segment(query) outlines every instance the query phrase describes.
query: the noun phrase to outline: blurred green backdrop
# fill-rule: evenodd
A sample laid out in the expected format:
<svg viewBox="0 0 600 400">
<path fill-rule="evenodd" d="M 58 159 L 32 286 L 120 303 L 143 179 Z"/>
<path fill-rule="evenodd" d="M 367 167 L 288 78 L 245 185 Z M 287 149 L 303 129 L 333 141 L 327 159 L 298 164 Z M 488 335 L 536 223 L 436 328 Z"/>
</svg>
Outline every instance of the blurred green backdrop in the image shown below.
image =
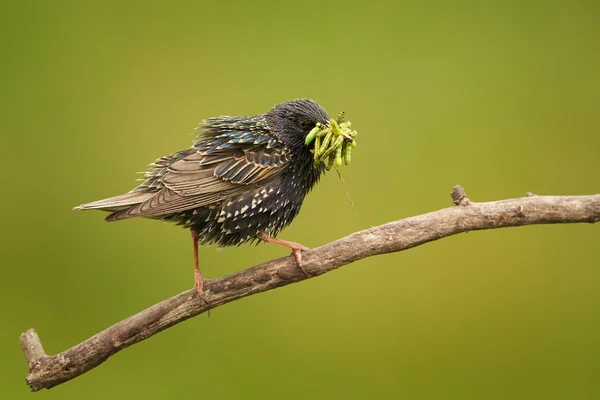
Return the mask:
<svg viewBox="0 0 600 400">
<path fill-rule="evenodd" d="M 333 114 L 343 108 L 360 134 L 351 168 L 343 168 L 346 187 L 331 173 L 308 198 L 300 216 L 280 237 L 315 247 L 357 230 L 451 205 L 449 189 L 459 182 L 475 202 L 523 196 L 528 190 L 538 194 L 587 194 L 600 192 L 600 3 L 587 1 L 381 2 L 315 2 L 2 1 L 0 12 L 3 182 L 0 298 L 2 305 L 0 392 L 1 399 L 210 398 L 295 398 L 588 399 L 600 397 L 600 257 L 598 225 L 539 226 L 464 234 L 400 253 L 361 261 L 319 278 L 239 301 L 177 326 L 116 355 L 95 370 L 50 391 L 30 395 L 24 383 L 27 368 L 17 340 L 21 331 L 35 327 L 48 353 L 60 352 L 123 318 L 192 286 L 192 254 L 188 231 L 145 219 L 106 225 L 103 213 L 70 211 L 74 205 L 130 190 L 138 172 L 156 157 L 190 146 L 195 125 L 211 115 L 263 113 L 276 103 L 298 97 L 314 98 Z M 266 246 L 219 250 L 201 248 L 201 267 L 208 277 L 218 277 L 287 253 L 283 248 Z M 357 209 L 353 213 L 343 190 L 349 190 Z M 337 205 L 323 214 L 323 204 Z"/>
</svg>

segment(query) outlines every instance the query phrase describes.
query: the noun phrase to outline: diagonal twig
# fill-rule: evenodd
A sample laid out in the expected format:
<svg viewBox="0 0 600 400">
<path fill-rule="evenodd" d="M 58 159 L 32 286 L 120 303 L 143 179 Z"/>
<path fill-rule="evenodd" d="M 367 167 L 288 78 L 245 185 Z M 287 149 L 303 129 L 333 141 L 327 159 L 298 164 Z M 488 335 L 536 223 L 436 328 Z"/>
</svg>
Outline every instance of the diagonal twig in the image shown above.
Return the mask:
<svg viewBox="0 0 600 400">
<path fill-rule="evenodd" d="M 209 304 L 204 303 L 193 289 L 174 296 L 119 322 L 75 346 L 56 355 L 46 355 L 36 332 L 32 328 L 21 335 L 20 341 L 30 370 L 26 380 L 32 391 L 53 387 L 70 380 L 92 369 L 122 349 L 146 339 L 165 329 L 204 312 L 235 300 L 324 274 L 352 262 L 371 256 L 404 250 L 449 236 L 468 231 L 537 224 L 571 223 L 584 222 L 592 223 L 600 221 L 600 194 L 583 196 L 538 196 L 528 194 L 528 197 L 482 203 L 471 202 L 460 186 L 454 186 L 451 196 L 455 206 L 421 215 L 400 220 L 357 232 L 313 250 L 303 253 L 303 266 L 309 275 L 304 274 L 291 257 L 276 259 L 218 279 L 207 280 L 204 286 L 204 296 Z"/>
</svg>

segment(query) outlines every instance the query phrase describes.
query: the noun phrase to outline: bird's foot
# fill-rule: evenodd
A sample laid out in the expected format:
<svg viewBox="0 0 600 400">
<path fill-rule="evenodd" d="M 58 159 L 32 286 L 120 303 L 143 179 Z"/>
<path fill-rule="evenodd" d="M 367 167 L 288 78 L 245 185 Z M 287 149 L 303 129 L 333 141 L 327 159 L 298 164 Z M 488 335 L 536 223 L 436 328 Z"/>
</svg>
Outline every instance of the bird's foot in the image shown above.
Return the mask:
<svg viewBox="0 0 600 400">
<path fill-rule="evenodd" d="M 296 247 L 292 247 L 292 254 L 295 258 L 297 264 L 300 269 L 301 269 L 305 276 L 309 276 L 306 270 L 304 269 L 302 261 L 302 252 L 310 250 L 309 248 L 304 246 L 297 243 L 289 242 L 294 245 Z"/>
<path fill-rule="evenodd" d="M 292 249 L 292 254 L 294 257 L 298 266 L 302 271 L 307 278 L 309 275 L 303 266 L 302 259 L 302 252 L 310 250 L 309 248 L 302 245 L 298 243 L 279 239 L 270 237 L 267 233 L 262 233 L 258 235 L 258 238 L 266 242 L 278 244 L 285 246 Z"/>
<path fill-rule="evenodd" d="M 203 290 L 204 282 L 204 281 L 199 270 L 197 269 L 196 268 L 194 276 L 195 280 L 194 289 L 195 287 L 196 291 L 205 304 L 209 304 L 209 303 L 204 296 Z"/>
</svg>

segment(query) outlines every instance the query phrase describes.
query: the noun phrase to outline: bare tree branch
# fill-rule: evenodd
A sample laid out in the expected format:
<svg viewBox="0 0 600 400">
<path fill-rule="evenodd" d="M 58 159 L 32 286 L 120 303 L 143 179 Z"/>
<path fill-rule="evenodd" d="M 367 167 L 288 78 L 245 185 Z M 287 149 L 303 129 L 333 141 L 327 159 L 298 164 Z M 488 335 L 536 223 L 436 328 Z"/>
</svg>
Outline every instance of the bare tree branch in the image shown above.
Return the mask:
<svg viewBox="0 0 600 400">
<path fill-rule="evenodd" d="M 460 186 L 455 186 L 451 194 L 455 207 L 443 209 L 426 214 L 400 220 L 358 232 L 303 254 L 303 265 L 309 276 L 304 274 L 291 257 L 280 258 L 221 278 L 207 281 L 204 286 L 206 305 L 192 289 L 163 301 L 110 327 L 77 345 L 59 354 L 51 356 L 45 354 L 37 333 L 32 329 L 21 335 L 21 344 L 30 369 L 26 381 L 33 391 L 53 387 L 76 377 L 97 366 L 119 351 L 187 319 L 232 301 L 320 275 L 357 260 L 375 255 L 400 251 L 445 237 L 468 231 L 537 224 L 571 223 L 584 222 L 592 223 L 600 221 L 600 194 L 584 196 L 538 196 L 528 193 L 527 197 L 486 203 L 476 203 L 469 200 Z"/>
</svg>

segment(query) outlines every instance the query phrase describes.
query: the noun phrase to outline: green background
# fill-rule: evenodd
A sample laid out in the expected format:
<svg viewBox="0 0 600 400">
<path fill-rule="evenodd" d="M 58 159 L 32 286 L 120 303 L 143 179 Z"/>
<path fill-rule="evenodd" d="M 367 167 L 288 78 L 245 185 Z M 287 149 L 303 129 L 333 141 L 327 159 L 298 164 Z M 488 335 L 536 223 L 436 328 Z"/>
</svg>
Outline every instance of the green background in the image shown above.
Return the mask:
<svg viewBox="0 0 600 400">
<path fill-rule="evenodd" d="M 375 2 L 260 2 L 40 1 L 3 1 L 0 9 L 2 174 L 0 399 L 244 398 L 583 399 L 600 398 L 600 225 L 539 226 L 467 233 L 403 252 L 367 259 L 318 278 L 238 301 L 179 325 L 123 351 L 89 373 L 49 391 L 30 394 L 24 383 L 27 368 L 17 338 L 26 328 L 36 328 L 48 353 L 59 352 L 128 316 L 192 286 L 192 251 L 189 231 L 147 219 L 105 224 L 102 212 L 72 212 L 72 206 L 128 191 L 147 162 L 190 145 L 195 124 L 210 116 L 260 114 L 282 100 L 313 97 L 333 115 L 343 108 L 359 133 L 351 167 L 342 169 L 345 186 L 333 172 L 307 198 L 300 216 L 280 237 L 315 247 L 364 228 L 450 206 L 450 188 L 461 183 L 473 201 L 487 201 L 536 194 L 587 194 L 600 192 L 600 3 L 591 1 Z M 217 277 L 287 254 L 277 245 L 216 250 L 213 246 L 200 249 L 202 268 L 207 277 Z M 344 190 L 356 204 L 353 212 Z"/>
</svg>

